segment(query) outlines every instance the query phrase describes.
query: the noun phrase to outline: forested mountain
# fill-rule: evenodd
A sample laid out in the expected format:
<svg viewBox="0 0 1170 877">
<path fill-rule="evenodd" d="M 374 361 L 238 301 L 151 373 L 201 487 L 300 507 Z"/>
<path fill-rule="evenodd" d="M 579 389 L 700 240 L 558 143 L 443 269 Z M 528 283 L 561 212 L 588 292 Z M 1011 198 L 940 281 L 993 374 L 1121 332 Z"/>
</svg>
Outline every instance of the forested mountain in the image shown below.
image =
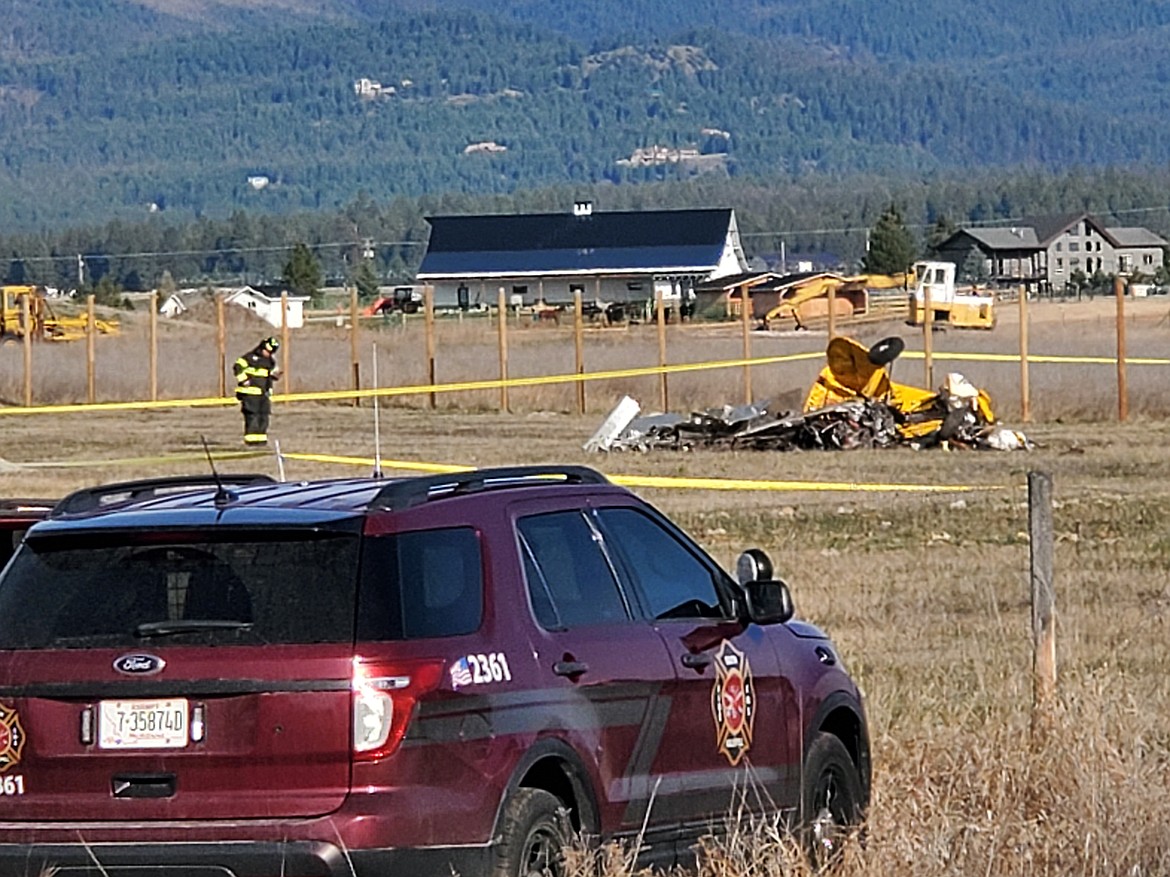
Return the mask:
<svg viewBox="0 0 1170 877">
<path fill-rule="evenodd" d="M 1170 2 L 1119 0 L 1108 8 L 1050 0 L 958 4 L 945 0 L 721 0 L 619 0 L 133 0 L 9 0 L 10 12 L 0 23 L 0 230 L 16 231 L 161 213 L 175 219 L 225 216 L 237 209 L 269 213 L 338 208 L 363 192 L 376 199 L 456 193 L 512 193 L 548 186 L 638 185 L 670 180 L 800 180 L 868 173 L 906 179 L 990 168 L 1060 170 L 1078 167 L 1160 167 L 1170 161 L 1170 63 L 1163 49 L 1170 31 Z"/>
</svg>

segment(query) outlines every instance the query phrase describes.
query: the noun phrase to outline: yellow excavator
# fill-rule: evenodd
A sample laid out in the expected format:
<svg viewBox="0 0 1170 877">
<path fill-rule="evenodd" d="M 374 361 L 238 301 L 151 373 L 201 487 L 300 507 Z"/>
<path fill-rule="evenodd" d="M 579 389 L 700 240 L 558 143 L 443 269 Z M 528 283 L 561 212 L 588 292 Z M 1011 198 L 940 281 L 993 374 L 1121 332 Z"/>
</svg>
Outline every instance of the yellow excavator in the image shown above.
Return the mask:
<svg viewBox="0 0 1170 877">
<path fill-rule="evenodd" d="M 893 275 L 865 274 L 846 276 L 829 273 L 813 275 L 790 286 L 781 301 L 766 313 L 763 319 L 765 327 L 770 327 L 777 321 L 790 319 L 794 321 L 797 328 L 805 328 L 808 319 L 827 316 L 828 298 L 831 289 L 838 308 L 846 308 L 849 315 L 865 314 L 868 309 L 868 290 L 906 288 L 914 281 L 914 275 L 908 272 Z"/>
<path fill-rule="evenodd" d="M 28 331 L 25 324 L 25 300 L 28 304 L 28 321 L 32 328 L 31 337 L 33 341 L 72 341 L 84 338 L 87 334 L 88 316 L 84 314 L 73 316 L 62 316 L 57 314 L 50 304 L 41 288 L 31 285 L 2 285 L 0 289 L 0 345 L 22 340 Z M 119 328 L 117 321 L 94 318 L 95 329 L 102 334 L 118 334 Z"/>
<path fill-rule="evenodd" d="M 804 328 L 809 319 L 827 316 L 829 290 L 833 289 L 836 306 L 847 315 L 856 315 L 868 312 L 868 294 L 870 290 L 906 289 L 909 309 L 908 322 L 912 325 L 922 325 L 926 315 L 926 299 L 930 300 L 930 314 L 934 325 L 961 328 L 993 329 L 996 323 L 994 294 L 991 290 L 974 287 L 956 287 L 955 265 L 949 262 L 918 261 L 909 273 L 888 275 L 866 274 L 847 276 L 832 274 L 813 275 L 794 284 L 785 291 L 785 297 L 764 316 L 764 325 L 769 328 L 775 320 L 794 319 L 797 328 Z"/>
</svg>

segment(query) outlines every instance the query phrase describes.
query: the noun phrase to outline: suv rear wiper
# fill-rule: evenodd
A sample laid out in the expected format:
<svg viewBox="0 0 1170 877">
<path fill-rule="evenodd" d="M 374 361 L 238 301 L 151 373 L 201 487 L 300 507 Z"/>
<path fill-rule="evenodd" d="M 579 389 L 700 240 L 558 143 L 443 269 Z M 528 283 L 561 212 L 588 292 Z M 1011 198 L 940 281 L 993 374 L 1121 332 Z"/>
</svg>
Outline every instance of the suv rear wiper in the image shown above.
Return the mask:
<svg viewBox="0 0 1170 877">
<path fill-rule="evenodd" d="M 166 636 L 191 632 L 214 630 L 249 630 L 254 626 L 251 622 L 223 619 L 190 619 L 186 620 L 146 622 L 138 625 L 135 630 L 135 636 L 144 637 Z"/>
</svg>

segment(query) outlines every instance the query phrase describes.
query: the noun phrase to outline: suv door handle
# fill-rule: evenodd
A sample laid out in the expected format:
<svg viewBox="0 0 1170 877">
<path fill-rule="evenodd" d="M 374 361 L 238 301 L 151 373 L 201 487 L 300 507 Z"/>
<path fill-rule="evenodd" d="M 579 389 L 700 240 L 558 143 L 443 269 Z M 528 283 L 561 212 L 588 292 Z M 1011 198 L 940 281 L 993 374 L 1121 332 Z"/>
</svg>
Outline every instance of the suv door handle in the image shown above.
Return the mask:
<svg viewBox="0 0 1170 877">
<path fill-rule="evenodd" d="M 710 664 L 712 660 L 711 656 L 705 653 L 688 653 L 682 654 L 681 663 L 686 667 L 699 670 L 703 669 Z"/>
<path fill-rule="evenodd" d="M 561 660 L 555 663 L 552 668 L 555 675 L 566 677 L 571 677 L 583 674 L 588 671 L 588 666 L 585 662 Z"/>
</svg>

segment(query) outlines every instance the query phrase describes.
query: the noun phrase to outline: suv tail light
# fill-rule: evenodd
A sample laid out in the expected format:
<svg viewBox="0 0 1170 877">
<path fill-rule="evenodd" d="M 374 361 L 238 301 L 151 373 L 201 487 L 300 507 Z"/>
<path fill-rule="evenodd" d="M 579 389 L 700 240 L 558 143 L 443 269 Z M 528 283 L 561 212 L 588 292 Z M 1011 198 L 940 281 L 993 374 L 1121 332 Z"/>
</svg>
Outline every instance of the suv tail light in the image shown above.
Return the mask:
<svg viewBox="0 0 1170 877">
<path fill-rule="evenodd" d="M 355 657 L 353 666 L 352 700 L 353 753 L 355 761 L 364 762 L 377 761 L 394 753 L 404 737 L 418 697 L 437 689 L 442 677 L 443 660 L 380 662 L 367 662 Z"/>
</svg>

